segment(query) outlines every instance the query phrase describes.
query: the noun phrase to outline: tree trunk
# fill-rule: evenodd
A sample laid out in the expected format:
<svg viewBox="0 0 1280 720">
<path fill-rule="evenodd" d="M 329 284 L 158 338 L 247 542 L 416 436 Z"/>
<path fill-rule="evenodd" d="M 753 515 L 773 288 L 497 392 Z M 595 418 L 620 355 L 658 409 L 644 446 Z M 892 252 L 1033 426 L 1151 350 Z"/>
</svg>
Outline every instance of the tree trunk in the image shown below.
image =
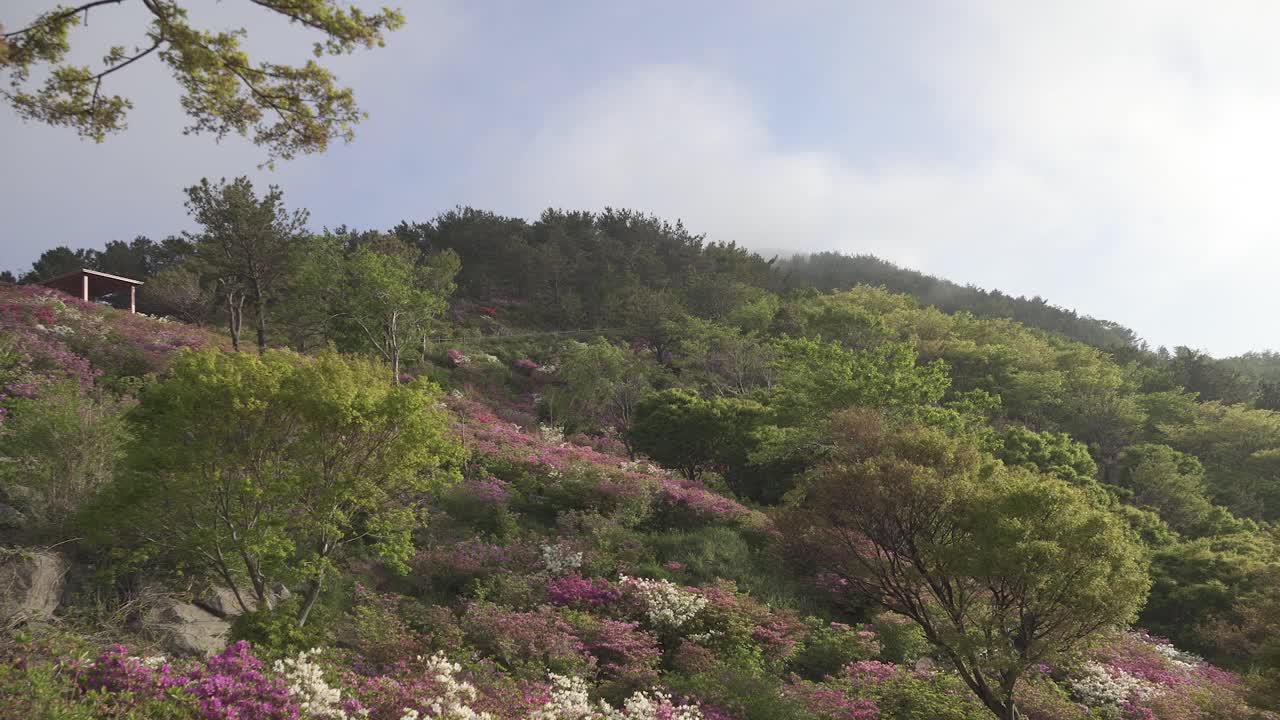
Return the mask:
<svg viewBox="0 0 1280 720">
<path fill-rule="evenodd" d="M 300 609 L 298 619 L 298 627 L 304 627 L 311 611 L 319 596 L 322 585 L 320 579 L 313 579 L 307 590 L 304 601 Z"/>
<path fill-rule="evenodd" d="M 265 306 L 265 301 L 260 291 L 255 292 L 255 309 L 257 325 L 257 343 L 259 354 L 265 353 L 267 346 L 267 332 Z"/>
<path fill-rule="evenodd" d="M 239 345 L 243 315 L 243 308 L 244 298 L 240 297 L 237 301 L 237 295 L 234 291 L 230 291 L 227 296 L 227 300 L 229 317 L 229 329 L 234 351 L 238 352 L 240 348 Z"/>
</svg>

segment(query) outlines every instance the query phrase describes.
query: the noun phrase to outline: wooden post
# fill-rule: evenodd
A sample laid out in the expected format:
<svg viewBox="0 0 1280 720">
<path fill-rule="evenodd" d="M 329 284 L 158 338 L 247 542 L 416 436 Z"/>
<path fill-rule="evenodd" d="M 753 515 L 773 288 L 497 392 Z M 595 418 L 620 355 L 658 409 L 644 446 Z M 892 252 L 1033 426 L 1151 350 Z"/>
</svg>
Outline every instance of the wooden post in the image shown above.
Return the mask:
<svg viewBox="0 0 1280 720">
<path fill-rule="evenodd" d="M 130 285 L 130 314 L 136 314 L 136 286 Z"/>
<path fill-rule="evenodd" d="M 86 273 L 82 273 L 82 300 L 87 303 L 89 300 L 89 275 Z"/>
</svg>

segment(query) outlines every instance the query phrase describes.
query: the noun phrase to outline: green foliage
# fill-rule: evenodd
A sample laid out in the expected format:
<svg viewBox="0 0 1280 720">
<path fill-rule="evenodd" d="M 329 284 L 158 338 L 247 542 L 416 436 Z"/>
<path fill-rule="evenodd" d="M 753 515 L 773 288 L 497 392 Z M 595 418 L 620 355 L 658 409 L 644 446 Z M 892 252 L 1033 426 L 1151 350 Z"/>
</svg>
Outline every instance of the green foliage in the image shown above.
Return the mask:
<svg viewBox="0 0 1280 720">
<path fill-rule="evenodd" d="M 877 653 L 875 646 L 859 637 L 857 629 L 844 624 L 827 622 L 815 617 L 805 618 L 807 632 L 801 645 L 787 661 L 787 668 L 806 680 L 820 681 L 826 677 L 837 677 L 847 665 L 853 662 L 873 659 Z"/>
<path fill-rule="evenodd" d="M 1054 477 L 1080 487 L 1087 487 L 1094 483 L 1098 467 L 1085 447 L 1065 433 L 1036 432 L 1022 426 L 1011 426 L 1002 433 L 993 454 L 1007 464 L 1029 468 Z"/>
<path fill-rule="evenodd" d="M 1210 502 L 1203 468 L 1196 458 L 1177 451 L 1164 445 L 1140 444 L 1126 449 L 1118 484 L 1132 493 L 1131 499 L 1134 504 L 1152 508 L 1176 531 L 1194 536 L 1229 532 L 1231 518 L 1224 509 L 1215 506 Z"/>
<path fill-rule="evenodd" d="M 1103 629 L 1132 621 L 1149 588 L 1142 553 L 1125 528 L 1081 490 L 1057 479 L 984 461 L 973 445 L 927 428 L 893 429 L 871 412 L 852 412 L 837 416 L 832 432 L 840 454 L 822 468 L 789 525 L 801 551 L 817 559 L 819 567 L 843 580 L 851 590 L 915 621 L 992 712 L 1003 717 L 1012 702 L 1017 679 L 1029 668 L 1073 650 Z"/>
<path fill-rule="evenodd" d="M 1223 616 L 1268 582 L 1280 560 L 1273 542 L 1258 533 L 1245 530 L 1234 534 L 1176 542 L 1153 551 L 1151 569 L 1153 582 L 1151 595 L 1139 618 L 1144 626 L 1185 646 L 1213 652 L 1214 648 L 1205 644 L 1205 639 L 1196 629 L 1216 616 Z"/>
<path fill-rule="evenodd" d="M 639 403 L 652 390 L 659 379 L 660 373 L 654 366 L 626 349 L 602 338 L 597 338 L 587 343 L 570 341 L 561 352 L 555 376 L 557 383 L 545 394 L 544 407 L 554 425 L 561 426 L 572 432 L 602 430 L 609 427 L 624 429 L 630 426 Z"/>
<path fill-rule="evenodd" d="M 230 641 L 245 640 L 253 644 L 256 654 L 265 659 L 275 659 L 293 656 L 302 651 L 323 646 L 330 641 L 329 624 L 324 613 L 313 612 L 307 625 L 299 627 L 298 620 L 301 604 L 300 598 L 291 598 L 270 608 L 265 607 L 236 616 L 231 623 Z"/>
<path fill-rule="evenodd" d="M 290 271 L 294 249 L 301 240 L 309 214 L 304 210 L 288 212 L 283 205 L 283 192 L 276 186 L 271 186 L 262 198 L 258 198 L 248 177 L 239 177 L 228 183 L 224 178 L 215 185 L 206 178 L 186 189 L 188 211 L 202 229 L 194 238 L 194 258 L 207 285 L 211 286 L 226 310 L 228 326 L 234 347 L 238 350 L 245 301 L 250 302 L 255 318 L 259 353 L 267 349 L 268 305 L 274 302 Z"/>
<path fill-rule="evenodd" d="M 1198 406 L 1193 417 L 1185 424 L 1161 426 L 1166 442 L 1177 450 L 1194 455 L 1204 467 L 1210 491 L 1214 500 L 1225 505 L 1236 515 L 1270 520 L 1280 518 L 1280 485 L 1274 482 L 1280 463 L 1280 413 L 1212 402 Z"/>
<path fill-rule="evenodd" d="M 137 438 L 128 455 L 130 470 L 93 518 L 103 532 L 119 531 L 127 537 L 142 538 L 154 553 L 169 552 L 214 573 L 229 584 L 246 577 L 262 607 L 271 607 L 269 587 L 276 580 L 309 582 L 309 598 L 300 611 L 300 620 L 353 543 L 369 544 L 392 569 L 403 569 L 412 551 L 411 534 L 420 521 L 417 501 L 428 490 L 455 477 L 452 467 L 461 457 L 455 442 L 447 438 L 443 415 L 434 407 L 438 390 L 422 382 L 397 387 L 388 381 L 385 367 L 368 360 L 324 354 L 312 359 L 277 351 L 258 356 L 192 351 L 177 358 L 169 378 L 148 388 L 130 419 Z"/>
<path fill-rule="evenodd" d="M 909 674 L 901 674 L 889 682 L 874 686 L 868 694 L 876 703 L 880 710 L 880 717 L 896 720 L 985 720 L 991 716 L 984 707 L 973 699 L 972 694 L 965 694 L 966 689 L 958 679 L 952 676 L 938 675 L 928 678 L 915 677 Z"/>
<path fill-rule="evenodd" d="M 13 400 L 9 408 L 10 415 L 0 427 L 0 498 L 28 516 L 35 524 L 26 531 L 51 538 L 68 529 L 67 523 L 75 513 L 112 479 L 129 437 L 123 417 L 124 405 L 106 398 L 99 399 L 86 395 L 76 385 L 62 384 L 44 388 L 34 398 Z"/>
<path fill-rule="evenodd" d="M 295 344 L 305 347 L 314 334 L 348 351 L 371 351 L 381 356 L 391 367 L 393 379 L 399 379 L 402 358 L 415 347 L 425 348 L 425 338 L 438 331 L 437 318 L 443 312 L 459 268 L 457 255 L 449 251 L 427 256 L 391 235 L 345 237 L 328 234 L 307 239 L 295 253 L 296 266 L 291 295 L 285 304 L 295 330 Z"/>
<path fill-rule="evenodd" d="M 879 656 L 886 661 L 900 664 L 913 665 L 920 659 L 928 655 L 931 647 L 920 626 L 903 616 L 890 613 L 881 613 L 874 618 L 871 624 L 875 631 L 881 647 Z"/>
<path fill-rule="evenodd" d="M 314 59 L 300 65 L 253 61 L 240 44 L 248 33 L 243 29 L 216 32 L 199 29 L 189 21 L 187 10 L 178 0 L 157 0 L 141 4 L 146 10 L 145 43 L 129 49 L 117 44 L 104 53 L 102 71 L 67 62 L 72 48 L 71 31 L 87 21 L 88 9 L 113 3 L 97 1 L 57 7 L 42 13 L 22 28 L 0 35 L 0 69 L 9 75 L 10 89 L 2 94 L 23 119 L 72 128 L 82 136 L 100 142 L 109 134 L 123 130 L 133 104 L 128 98 L 103 92 L 103 80 L 154 53 L 169 68 L 184 91 L 180 102 L 191 121 L 185 132 L 210 133 L 220 139 L 233 132 L 267 148 L 271 160 L 324 151 L 332 139 L 351 140 L 354 125 L 363 117 L 349 88 L 340 87 L 334 74 Z M 265 0 L 255 4 L 321 35 L 314 46 L 315 56 L 348 54 L 360 47 L 382 46 L 385 33 L 403 26 L 403 15 L 388 8 L 369 14 L 332 0 Z M 32 70 L 47 69 L 47 77 L 39 87 L 32 87 Z"/>
<path fill-rule="evenodd" d="M 765 408 L 757 402 L 736 398 L 717 397 L 707 400 L 691 392 L 680 389 L 670 389 L 649 396 L 637 405 L 632 424 L 626 435 L 632 448 L 666 466 L 677 469 L 690 480 L 695 480 L 714 464 L 739 471 L 746 463 L 752 446 L 751 434 L 765 418 Z M 731 471 L 729 478 L 732 487 L 734 476 Z"/>
</svg>

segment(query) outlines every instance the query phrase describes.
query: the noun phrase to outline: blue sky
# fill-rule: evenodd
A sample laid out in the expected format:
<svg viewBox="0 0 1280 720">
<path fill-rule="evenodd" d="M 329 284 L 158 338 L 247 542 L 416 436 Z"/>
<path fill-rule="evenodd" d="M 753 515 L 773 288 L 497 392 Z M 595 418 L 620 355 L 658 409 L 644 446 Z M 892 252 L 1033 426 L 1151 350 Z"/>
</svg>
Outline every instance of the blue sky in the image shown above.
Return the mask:
<svg viewBox="0 0 1280 720">
<path fill-rule="evenodd" d="M 181 188 L 201 178 L 242 175 L 283 186 L 287 203 L 311 209 L 315 226 L 387 227 L 401 220 L 424 220 L 459 203 L 532 218 L 547 205 L 570 208 L 631 207 L 682 220 L 693 230 L 760 249 L 865 251 L 950 279 L 1034 296 L 1130 326 L 1154 344 L 1187 344 L 1223 355 L 1280 345 L 1269 319 L 1280 313 L 1271 277 L 1280 253 L 1280 204 L 1274 201 L 1280 150 L 1280 52 L 1273 44 L 1280 8 L 1270 3 L 1088 2 L 745 2 L 555 3 L 405 1 L 408 24 L 384 49 L 341 59 L 334 66 L 370 114 L 353 143 L 260 172 L 261 151 L 241 140 L 183 136 L 175 85 L 157 63 L 121 75 L 115 88 L 136 100 L 129 131 L 96 146 L 62 130 L 30 125 L 1 108 L 0 267 L 22 269 L 53 245 L 92 246 L 145 233 L 155 239 L 188 228 Z M 307 35 L 237 0 L 194 4 L 193 16 L 214 26 L 246 26 L 252 48 L 277 61 L 305 58 Z M 133 43 L 144 15 L 130 3 L 97 9 L 78 37 L 89 59 L 113 43 Z M 0 12 L 0 23 L 15 28 L 51 3 L 10 0 Z"/>
</svg>

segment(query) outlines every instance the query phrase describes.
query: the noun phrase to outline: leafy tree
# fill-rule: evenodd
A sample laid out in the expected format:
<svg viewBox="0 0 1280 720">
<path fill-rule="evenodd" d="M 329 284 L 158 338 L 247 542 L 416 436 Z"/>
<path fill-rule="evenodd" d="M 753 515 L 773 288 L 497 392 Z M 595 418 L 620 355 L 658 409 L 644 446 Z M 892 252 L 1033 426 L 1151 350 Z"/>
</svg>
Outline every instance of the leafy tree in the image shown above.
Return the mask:
<svg viewBox="0 0 1280 720">
<path fill-rule="evenodd" d="M 215 185 L 206 179 L 186 190 L 188 211 L 203 228 L 195 237 L 195 252 L 205 275 L 214 280 L 227 307 L 233 345 L 238 351 L 243 305 L 246 300 L 250 302 L 256 318 L 258 348 L 260 353 L 266 351 L 268 306 L 275 298 L 290 270 L 293 250 L 304 233 L 308 215 L 306 210 L 288 212 L 283 205 L 283 193 L 277 186 L 270 186 L 266 194 L 259 200 L 248 177 L 239 177 L 229 183 L 224 179 Z"/>
<path fill-rule="evenodd" d="M 138 441 L 128 449 L 128 471 L 90 520 L 104 531 L 142 539 L 151 553 L 169 553 L 213 573 L 240 595 L 246 579 L 260 608 L 273 608 L 271 586 L 278 581 L 307 584 L 297 619 L 303 625 L 325 582 L 334 575 L 347 550 L 355 543 L 369 543 L 391 568 L 403 570 L 412 551 L 411 534 L 421 520 L 416 504 L 424 491 L 453 478 L 460 453 L 437 406 L 438 389 L 422 380 L 405 386 L 388 382 L 385 367 L 371 360 L 328 353 L 310 358 L 279 350 L 257 355 L 186 351 L 175 361 L 169 378 L 146 388 L 130 420 Z"/>
<path fill-rule="evenodd" d="M 1080 487 L 1087 487 L 1095 482 L 1097 466 L 1084 446 L 1064 433 L 1036 432 L 1022 426 L 1008 427 L 1000 436 L 1000 441 L 992 453 L 1007 464 L 1027 467 Z"/>
<path fill-rule="evenodd" d="M 1204 353 L 1180 345 L 1175 350 L 1165 369 L 1174 384 L 1194 393 L 1203 401 L 1219 401 L 1230 404 L 1248 402 L 1254 395 L 1254 385 L 1240 372 Z"/>
<path fill-rule="evenodd" d="M 1203 467 L 1196 458 L 1158 444 L 1140 444 L 1126 449 L 1118 484 L 1132 493 L 1130 499 L 1135 505 L 1153 508 L 1174 529 L 1182 533 L 1198 536 L 1212 533 L 1217 520 L 1226 515 L 1225 510 L 1215 507 L 1209 499 Z"/>
<path fill-rule="evenodd" d="M 188 323 L 199 323 L 207 317 L 212 307 L 212 299 L 209 292 L 201 285 L 199 275 L 191 270 L 179 268 L 165 270 L 150 278 L 142 288 L 138 296 L 138 307 L 143 312 L 154 315 L 171 316 Z"/>
<path fill-rule="evenodd" d="M 30 270 L 22 275 L 21 281 L 25 283 L 35 283 L 44 281 L 85 268 L 94 269 L 90 252 L 82 249 L 74 251 L 65 246 L 58 246 L 43 252 L 35 262 Z"/>
<path fill-rule="evenodd" d="M 1227 405 L 1212 402 L 1199 405 L 1189 422 L 1159 426 L 1167 444 L 1180 451 L 1194 455 L 1204 466 L 1210 493 L 1215 501 L 1225 505 L 1236 515 L 1269 520 L 1280 518 L 1280 484 L 1275 480 L 1280 474 L 1280 413 L 1251 409 L 1242 405 Z"/>
<path fill-rule="evenodd" d="M 1243 526 L 1238 532 L 1171 543 L 1153 550 L 1151 567 L 1153 583 L 1150 597 L 1139 618 L 1144 628 L 1169 638 L 1179 645 L 1214 654 L 1222 652 L 1215 642 L 1208 642 L 1198 630 L 1206 623 L 1227 615 L 1265 587 L 1279 567 L 1275 545 L 1255 527 Z"/>
<path fill-rule="evenodd" d="M 771 416 L 758 432 L 758 446 L 751 461 L 758 465 L 774 464 L 774 476 L 793 472 L 817 459 L 827 419 L 835 410 L 856 406 L 877 407 L 895 415 L 915 417 L 941 401 L 949 383 L 944 363 L 936 362 L 920 366 L 913 347 L 899 343 L 886 343 L 861 352 L 849 350 L 838 344 L 807 338 L 786 338 L 776 343 L 775 366 L 778 380 L 766 397 Z"/>
<path fill-rule="evenodd" d="M 863 352 L 850 351 L 837 344 L 808 338 L 783 339 L 777 344 L 779 380 L 770 396 L 770 405 L 781 424 L 801 424 L 824 419 L 833 410 L 855 406 L 878 407 L 895 414 L 910 414 L 942 400 L 949 384 L 945 364 L 940 362 L 918 365 L 916 351 L 907 344 L 886 343 Z"/>
<path fill-rule="evenodd" d="M 668 389 L 650 396 L 639 403 L 627 435 L 631 447 L 665 466 L 677 469 L 690 480 L 696 480 L 701 473 L 715 465 L 740 467 L 746 464 L 750 447 L 751 431 L 764 418 L 765 408 L 758 403 L 745 399 L 716 397 L 708 400 L 684 389 Z"/>
<path fill-rule="evenodd" d="M 40 526 L 37 531 L 55 534 L 67 528 L 66 521 L 111 480 L 117 465 L 123 458 L 127 435 L 121 405 L 113 401 L 85 396 L 73 383 L 44 388 L 33 398 L 10 400 L 8 416 L 0 427 L 0 495 L 31 517 Z"/>
<path fill-rule="evenodd" d="M 363 118 L 350 88 L 340 87 L 334 74 L 314 59 L 301 65 L 255 62 L 240 44 L 248 33 L 243 29 L 216 32 L 200 29 L 190 22 L 185 4 L 177 0 L 144 0 L 128 3 L 143 8 L 150 22 L 141 30 L 145 39 L 130 49 L 123 42 L 106 51 L 101 71 L 68 62 L 72 30 L 87 22 L 91 9 L 121 4 L 123 0 L 98 0 L 49 9 L 18 29 L 0 34 L 0 71 L 7 73 L 10 87 L 2 96 L 24 119 L 75 129 L 80 136 L 100 142 L 109 134 L 124 130 L 132 101 L 103 89 L 109 77 L 154 54 L 174 75 L 183 91 L 181 103 L 191 121 L 186 133 L 211 133 L 220 139 L 234 132 L 268 149 L 269 159 L 289 159 L 300 153 L 322 152 L 335 137 L 348 141 L 353 137 L 353 126 Z M 385 33 L 403 26 L 403 16 L 387 7 L 369 14 L 334 0 L 253 0 L 256 5 L 320 35 L 313 48 L 317 57 L 349 54 L 360 47 L 383 46 Z M 49 70 L 43 84 L 35 87 L 31 76 L 36 69 Z"/>
<path fill-rule="evenodd" d="M 774 349 L 762 340 L 725 326 L 691 318 L 679 327 L 676 341 L 677 368 L 682 378 L 695 382 L 711 394 L 745 397 L 772 386 L 778 374 Z"/>
<path fill-rule="evenodd" d="M 851 592 L 912 619 L 967 686 L 996 717 L 1011 720 L 1021 717 L 1014 698 L 1020 679 L 1029 668 L 1069 652 L 1107 628 L 1132 621 L 1149 587 L 1140 549 L 1115 516 L 1096 506 L 1082 490 L 1050 477 L 985 461 L 973 444 L 924 427 L 892 428 L 876 412 L 859 410 L 838 415 L 832 428 L 838 454 L 821 468 L 788 523 L 803 561 L 839 580 Z"/>
<path fill-rule="evenodd" d="M 561 353 L 554 377 L 558 383 L 545 394 L 545 406 L 554 423 L 576 430 L 601 430 L 611 427 L 624 430 L 631 425 L 637 406 L 654 388 L 658 373 L 655 367 L 630 351 L 603 338 L 597 338 L 588 343 L 570 341 Z"/>
<path fill-rule="evenodd" d="M 375 235 L 364 238 L 352 249 L 347 249 L 339 235 L 327 235 L 307 241 L 299 254 L 299 267 L 289 303 L 299 308 L 298 315 L 320 313 L 315 322 L 336 327 L 347 349 L 372 349 L 390 364 L 394 378 L 399 379 L 402 359 L 407 349 L 427 336 L 435 320 L 444 311 L 458 268 L 458 256 L 449 250 L 426 258 L 415 248 L 390 235 Z"/>
</svg>

